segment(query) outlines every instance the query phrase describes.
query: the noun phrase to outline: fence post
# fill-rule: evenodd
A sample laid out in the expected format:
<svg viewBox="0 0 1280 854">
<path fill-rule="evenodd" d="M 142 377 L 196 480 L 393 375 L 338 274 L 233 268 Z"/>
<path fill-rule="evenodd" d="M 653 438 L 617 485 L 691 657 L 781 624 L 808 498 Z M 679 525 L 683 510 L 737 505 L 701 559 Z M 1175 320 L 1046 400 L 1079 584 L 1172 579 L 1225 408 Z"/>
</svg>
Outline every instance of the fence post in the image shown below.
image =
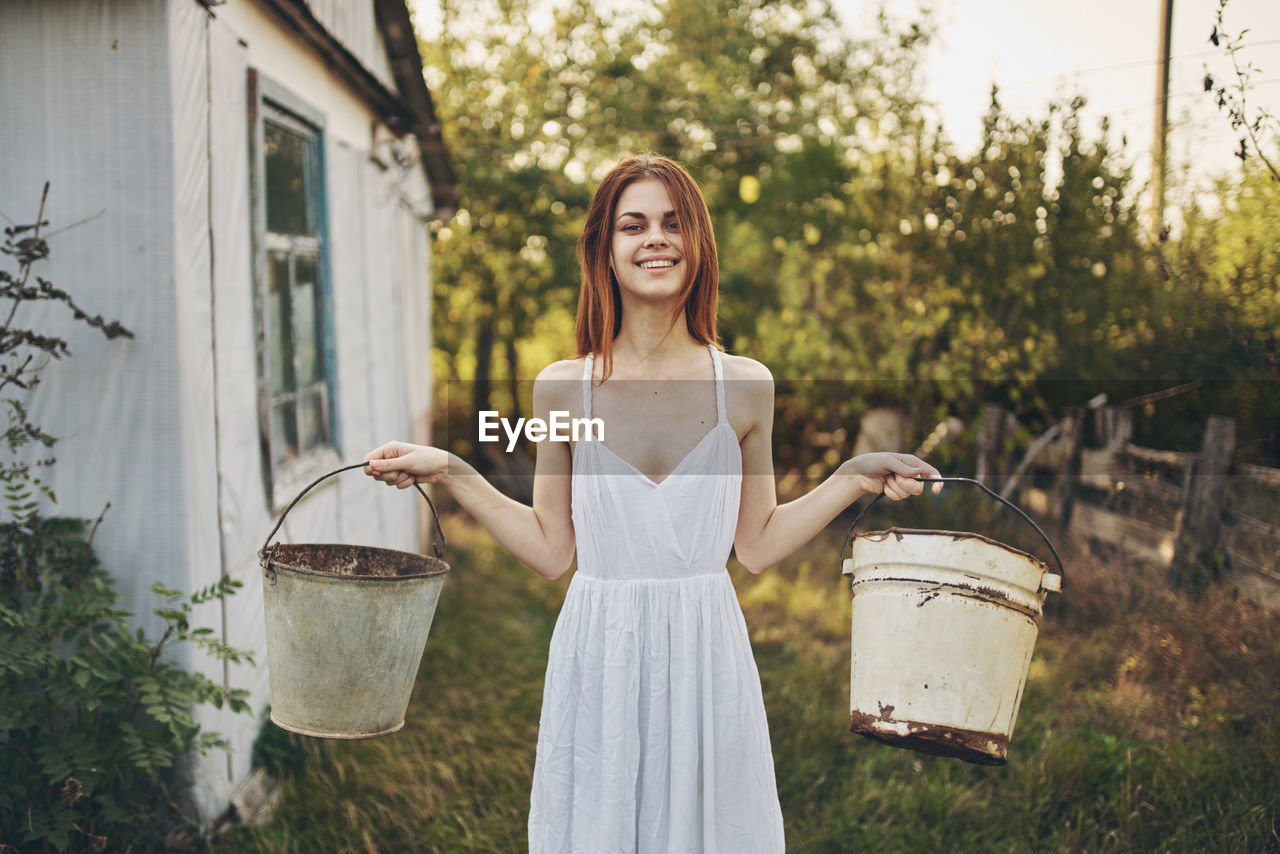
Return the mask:
<svg viewBox="0 0 1280 854">
<path fill-rule="evenodd" d="M 1101 442 L 1108 447 L 1115 447 L 1122 446 L 1132 438 L 1133 432 L 1133 416 L 1131 408 L 1122 406 L 1101 406 L 1095 412 L 1095 419 L 1096 431 Z"/>
<path fill-rule="evenodd" d="M 1008 467 L 1004 452 L 1005 438 L 1011 430 L 1009 424 L 1013 419 L 1012 414 L 999 406 L 989 406 L 984 410 L 982 426 L 978 438 L 976 469 L 976 478 L 990 488 L 997 489 L 1002 475 L 1007 471 Z"/>
<path fill-rule="evenodd" d="M 1058 533 L 1065 533 L 1069 529 L 1074 503 L 1075 487 L 1081 472 L 1083 443 L 1085 434 L 1085 409 L 1077 407 L 1071 410 L 1064 424 L 1063 439 L 1069 449 L 1066 460 L 1066 464 L 1060 474 L 1056 484 L 1054 505 L 1058 508 Z"/>
<path fill-rule="evenodd" d="M 1189 467 L 1174 561 L 1171 568 L 1172 580 L 1175 586 L 1197 586 L 1217 577 L 1221 569 L 1217 553 L 1228 474 L 1235 445 L 1236 422 L 1233 418 L 1213 416 L 1208 419 L 1201 450 Z"/>
</svg>

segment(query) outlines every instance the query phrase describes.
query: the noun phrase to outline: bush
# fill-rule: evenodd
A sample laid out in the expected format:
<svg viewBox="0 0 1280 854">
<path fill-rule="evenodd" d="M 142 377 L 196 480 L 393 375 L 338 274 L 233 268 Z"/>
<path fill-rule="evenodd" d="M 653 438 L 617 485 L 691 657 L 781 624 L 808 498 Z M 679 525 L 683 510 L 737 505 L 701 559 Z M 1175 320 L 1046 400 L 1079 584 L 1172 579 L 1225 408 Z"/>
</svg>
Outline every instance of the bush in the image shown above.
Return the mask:
<svg viewBox="0 0 1280 854">
<path fill-rule="evenodd" d="M 241 583 L 227 578 L 187 597 L 158 583 L 152 588 L 165 604 L 153 612 L 164 620 L 164 630 L 156 641 L 130 629 L 109 575 L 98 567 L 86 522 L 76 519 L 35 517 L 23 526 L 5 522 L 0 557 L 5 568 L 0 589 L 0 728 L 0 836 L 21 851 L 44 849 L 47 843 L 60 851 L 98 851 L 126 847 L 125 842 L 146 850 L 159 846 L 169 828 L 186 820 L 173 798 L 174 764 L 179 755 L 226 747 L 217 733 L 202 732 L 191 711 L 203 702 L 245 713 L 247 692 L 218 685 L 201 674 L 184 671 L 167 654 L 176 644 L 193 641 L 220 660 L 251 663 L 251 656 L 222 644 L 209 628 L 191 628 L 192 607 L 230 595 Z"/>
<path fill-rule="evenodd" d="M 21 318 L 43 316 L 18 310 L 30 303 L 63 305 L 76 320 L 112 339 L 134 337 L 118 322 L 87 314 L 69 294 L 32 271 L 51 251 L 42 233 L 47 182 L 35 223 L 6 227 L 2 252 L 17 261 L 18 272 L 0 271 L 0 406 L 6 417 L 0 473 L 5 499 L 0 518 L 0 854 L 24 851 L 156 850 L 170 827 L 185 820 L 171 793 L 177 757 L 195 751 L 202 753 L 226 745 L 216 733 L 202 732 L 191 711 L 203 702 L 247 712 L 246 692 L 217 685 L 201 674 L 184 672 L 168 655 L 174 645 L 192 641 L 221 661 L 253 663 L 251 657 L 216 640 L 211 629 L 190 627 L 192 608 L 231 594 L 241 584 L 226 578 L 185 598 L 183 593 L 157 584 L 152 588 L 164 604 L 153 612 L 164 621 L 160 639 L 148 639 L 141 628 L 131 632 L 109 575 L 99 567 L 91 543 L 102 517 L 91 527 L 85 520 L 42 516 L 40 499 L 57 500 L 38 472 L 54 464 L 53 457 L 31 458 L 52 448 L 58 439 L 29 421 L 26 400 L 50 362 L 71 355 L 66 341 L 20 325 Z"/>
</svg>

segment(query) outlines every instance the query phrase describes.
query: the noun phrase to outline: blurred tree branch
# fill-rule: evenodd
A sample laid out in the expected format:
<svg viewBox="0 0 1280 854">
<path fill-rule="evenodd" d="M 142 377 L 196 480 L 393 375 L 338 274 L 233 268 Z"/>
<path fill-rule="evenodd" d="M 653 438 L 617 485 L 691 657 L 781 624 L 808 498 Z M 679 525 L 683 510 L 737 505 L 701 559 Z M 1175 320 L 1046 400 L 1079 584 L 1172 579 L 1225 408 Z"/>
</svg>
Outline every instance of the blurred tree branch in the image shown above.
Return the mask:
<svg viewBox="0 0 1280 854">
<path fill-rule="evenodd" d="M 1232 65 L 1234 80 L 1227 84 L 1218 83 L 1205 65 L 1204 90 L 1214 95 L 1218 109 L 1227 112 L 1233 131 L 1241 132 L 1236 156 L 1244 162 L 1253 152 L 1263 162 L 1274 180 L 1280 181 L 1280 171 L 1272 160 L 1267 157 L 1266 147 L 1280 132 L 1280 121 L 1264 107 L 1252 107 L 1247 100 L 1250 80 L 1257 70 L 1251 61 L 1241 66 L 1239 53 L 1245 48 L 1246 29 L 1233 36 L 1226 28 L 1224 17 L 1229 0 L 1219 0 L 1214 27 L 1209 37 L 1210 44 L 1224 50 Z"/>
</svg>

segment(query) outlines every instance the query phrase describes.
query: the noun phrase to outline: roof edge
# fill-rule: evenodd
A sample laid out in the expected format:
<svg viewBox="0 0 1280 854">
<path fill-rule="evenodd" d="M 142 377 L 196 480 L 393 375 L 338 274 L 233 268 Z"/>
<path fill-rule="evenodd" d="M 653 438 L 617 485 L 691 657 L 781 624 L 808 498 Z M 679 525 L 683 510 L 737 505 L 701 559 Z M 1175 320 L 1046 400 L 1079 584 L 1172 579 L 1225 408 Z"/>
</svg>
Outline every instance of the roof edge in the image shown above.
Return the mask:
<svg viewBox="0 0 1280 854">
<path fill-rule="evenodd" d="M 387 50 L 389 61 L 399 92 L 392 92 L 344 45 L 316 18 L 306 0 L 265 0 L 266 5 L 274 11 L 375 109 L 389 129 L 397 135 L 412 133 L 416 138 L 431 189 L 436 218 L 448 219 L 459 203 L 456 178 L 431 97 L 422 75 L 422 60 L 405 0 L 374 0 L 375 16 Z"/>
<path fill-rule="evenodd" d="M 416 136 L 431 186 L 438 217 L 446 220 L 457 207 L 459 196 L 456 177 L 431 95 L 423 77 L 423 64 L 409 10 L 404 0 L 375 0 L 375 14 L 385 39 L 389 62 L 399 88 L 411 107 L 416 120 L 413 132 Z"/>
</svg>

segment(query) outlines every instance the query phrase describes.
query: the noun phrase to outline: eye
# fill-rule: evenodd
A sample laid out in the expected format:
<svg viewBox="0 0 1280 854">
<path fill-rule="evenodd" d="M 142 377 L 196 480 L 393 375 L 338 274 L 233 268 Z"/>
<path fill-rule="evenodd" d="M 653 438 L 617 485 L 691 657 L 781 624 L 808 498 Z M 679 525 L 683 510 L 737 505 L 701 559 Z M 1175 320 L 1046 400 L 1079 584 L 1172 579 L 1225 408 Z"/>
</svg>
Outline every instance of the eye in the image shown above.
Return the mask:
<svg viewBox="0 0 1280 854">
<path fill-rule="evenodd" d="M 667 223 L 667 229 L 674 231 L 680 231 L 678 221 L 672 220 Z"/>
<path fill-rule="evenodd" d="M 642 230 L 640 225 L 633 223 L 629 223 L 631 224 L 624 225 L 622 229 L 625 232 L 632 232 Z"/>
</svg>

